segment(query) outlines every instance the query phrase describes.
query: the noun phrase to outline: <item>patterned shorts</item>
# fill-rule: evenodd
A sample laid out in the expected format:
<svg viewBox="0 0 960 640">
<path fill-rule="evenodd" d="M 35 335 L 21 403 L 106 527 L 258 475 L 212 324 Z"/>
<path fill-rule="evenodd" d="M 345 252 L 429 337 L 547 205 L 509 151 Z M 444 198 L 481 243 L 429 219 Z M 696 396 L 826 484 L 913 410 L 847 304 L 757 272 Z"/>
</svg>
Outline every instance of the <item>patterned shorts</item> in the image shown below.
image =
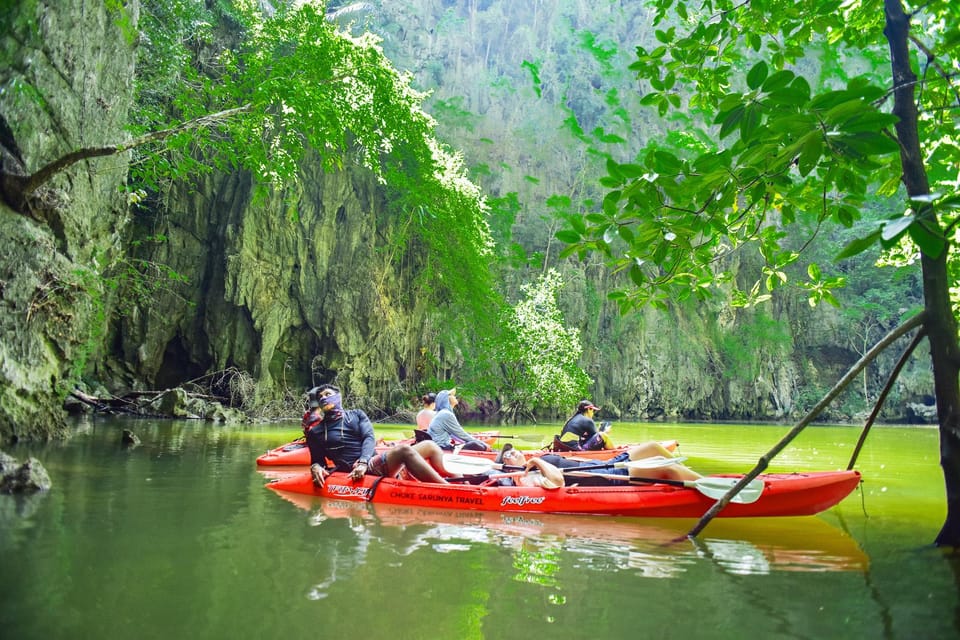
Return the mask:
<svg viewBox="0 0 960 640">
<path fill-rule="evenodd" d="M 380 453 L 371 458 L 368 464 L 366 474 L 369 475 L 381 476 L 386 475 L 387 466 L 386 459 L 387 453 Z"/>
</svg>

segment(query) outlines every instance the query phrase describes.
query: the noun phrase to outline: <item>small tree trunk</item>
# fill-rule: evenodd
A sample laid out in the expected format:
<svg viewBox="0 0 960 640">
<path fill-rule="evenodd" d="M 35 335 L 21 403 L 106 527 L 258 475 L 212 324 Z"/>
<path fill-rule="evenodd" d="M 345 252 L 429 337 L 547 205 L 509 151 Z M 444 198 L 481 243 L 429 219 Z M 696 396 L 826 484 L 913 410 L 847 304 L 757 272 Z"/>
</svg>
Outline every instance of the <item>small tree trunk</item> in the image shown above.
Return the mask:
<svg viewBox="0 0 960 640">
<path fill-rule="evenodd" d="M 926 331 L 929 338 L 940 433 L 940 461 L 944 473 L 947 501 L 947 518 L 934 543 L 940 546 L 960 547 L 960 348 L 958 344 L 957 327 L 950 301 L 947 265 L 947 242 L 938 256 L 921 255 L 926 318 Z M 885 0 L 886 35 L 890 48 L 894 87 L 894 114 L 899 117 L 896 129 L 899 142 L 904 185 L 910 197 L 929 195 L 929 185 L 920 146 L 915 95 L 916 77 L 910 66 L 908 46 L 910 18 L 904 11 L 900 0 Z M 918 215 L 931 232 L 942 234 L 935 212 L 929 207 Z"/>
</svg>

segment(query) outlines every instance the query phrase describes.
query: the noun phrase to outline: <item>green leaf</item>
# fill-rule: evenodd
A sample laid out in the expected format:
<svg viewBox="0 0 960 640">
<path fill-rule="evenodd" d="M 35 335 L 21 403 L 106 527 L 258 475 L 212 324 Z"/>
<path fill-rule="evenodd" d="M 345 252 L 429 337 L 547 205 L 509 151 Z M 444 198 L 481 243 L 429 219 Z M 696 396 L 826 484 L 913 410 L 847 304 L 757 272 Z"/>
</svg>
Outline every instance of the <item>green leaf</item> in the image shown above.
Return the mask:
<svg viewBox="0 0 960 640">
<path fill-rule="evenodd" d="M 932 233 L 921 223 L 911 225 L 908 229 L 910 237 L 917 245 L 923 254 L 931 258 L 935 259 L 939 257 L 946 247 L 946 243 L 943 237 Z"/>
<path fill-rule="evenodd" d="M 893 241 L 908 229 L 915 221 L 914 215 L 905 215 L 894 220 L 883 224 L 881 230 L 881 239 L 887 242 Z"/>
<path fill-rule="evenodd" d="M 601 185 L 608 188 L 616 188 L 622 186 L 623 182 L 619 179 L 608 176 L 603 176 L 598 180 Z"/>
<path fill-rule="evenodd" d="M 761 118 L 761 111 L 758 105 L 754 104 L 750 104 L 745 108 L 743 117 L 740 122 L 740 139 L 747 140 L 751 139 L 754 133 L 758 129 Z"/>
<path fill-rule="evenodd" d="M 884 134 L 879 132 L 861 132 L 851 135 L 845 135 L 839 138 L 839 140 L 861 154 L 866 156 L 875 155 L 882 155 L 899 152 L 899 146 L 896 141 Z"/>
<path fill-rule="evenodd" d="M 802 176 L 806 176 L 810 174 L 817 165 L 822 154 L 823 144 L 819 132 L 815 131 L 807 135 L 802 144 L 798 164 L 798 168 Z"/>
<path fill-rule="evenodd" d="M 604 212 L 611 218 L 615 218 L 619 212 L 618 207 L 619 199 L 620 201 L 621 191 L 615 190 L 606 194 L 603 201 L 602 207 Z"/>
<path fill-rule="evenodd" d="M 619 170 L 621 175 L 629 179 L 640 177 L 646 172 L 645 168 L 640 165 L 627 163 L 618 165 Z"/>
<path fill-rule="evenodd" d="M 748 73 L 746 78 L 748 87 L 752 90 L 760 88 L 766 78 L 767 78 L 769 70 L 767 63 L 765 61 L 761 60 L 752 67 Z"/>
<path fill-rule="evenodd" d="M 569 245 L 579 243 L 581 239 L 581 235 L 575 231 L 571 230 L 560 230 L 555 233 L 555 237 L 562 242 Z"/>
<path fill-rule="evenodd" d="M 832 306 L 836 308 L 840 308 L 840 304 L 833 294 L 833 293 L 828 290 L 823 290 L 821 294 L 821 300 L 825 301 Z"/>
<path fill-rule="evenodd" d="M 782 70 L 776 72 L 768 77 L 763 83 L 761 87 L 762 91 L 769 93 L 779 90 L 788 86 L 795 76 L 794 72 L 787 70 Z"/>
<path fill-rule="evenodd" d="M 724 119 L 720 129 L 719 135 L 720 139 L 724 138 L 736 129 L 745 112 L 745 107 L 741 104 L 736 107 L 729 112 Z"/>
<path fill-rule="evenodd" d="M 841 205 L 836 212 L 836 218 L 845 228 L 851 228 L 856 220 L 859 219 L 860 215 L 859 211 L 850 205 Z"/>
<path fill-rule="evenodd" d="M 893 175 L 877 189 L 877 194 L 886 197 L 893 196 L 899 190 L 902 180 L 902 174 L 898 172 Z M 898 161 L 898 167 L 899 165 L 899 159 Z"/>
<path fill-rule="evenodd" d="M 581 235 L 586 235 L 586 225 L 584 219 L 578 215 L 574 214 L 565 216 L 572 229 Z"/>
<path fill-rule="evenodd" d="M 606 169 L 609 175 L 612 179 L 616 180 L 618 184 L 623 184 L 625 177 L 621 171 L 617 162 L 611 158 L 608 157 L 606 163 Z"/>
<path fill-rule="evenodd" d="M 653 155 L 654 163 L 654 169 L 659 173 L 673 175 L 681 172 L 682 166 L 681 160 L 671 153 L 660 150 L 656 150 Z"/>
</svg>

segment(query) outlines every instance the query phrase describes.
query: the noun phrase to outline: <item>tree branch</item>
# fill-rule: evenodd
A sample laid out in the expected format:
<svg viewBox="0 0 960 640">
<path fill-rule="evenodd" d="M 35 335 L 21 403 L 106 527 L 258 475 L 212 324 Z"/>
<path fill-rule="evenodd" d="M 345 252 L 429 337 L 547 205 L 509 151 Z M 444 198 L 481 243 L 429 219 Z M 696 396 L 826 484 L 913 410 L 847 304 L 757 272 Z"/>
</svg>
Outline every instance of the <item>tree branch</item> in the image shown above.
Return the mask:
<svg viewBox="0 0 960 640">
<path fill-rule="evenodd" d="M 921 312 L 890 332 L 855 363 L 818 404 L 769 451 L 759 459 L 758 464 L 708 510 L 688 533 L 686 537 L 696 537 L 716 515 L 745 487 L 768 467 L 770 461 L 778 454 L 849 385 L 864 368 L 895 341 L 910 331 L 924 324 L 927 316 L 926 312 Z"/>
<path fill-rule="evenodd" d="M 907 37 L 914 45 L 924 53 L 927 59 L 927 63 L 935 68 L 939 74 L 946 82 L 949 87 L 953 87 L 951 82 L 952 74 L 949 74 L 936 60 L 935 54 L 922 42 L 914 35 L 911 34 Z M 960 105 L 960 94 L 955 87 L 953 92 L 957 100 L 958 105 Z"/>
<path fill-rule="evenodd" d="M 159 141 L 185 131 L 215 125 L 240 113 L 248 112 L 253 108 L 251 103 L 242 106 L 199 117 L 171 128 L 146 134 L 124 143 L 99 147 L 85 147 L 69 153 L 49 163 L 30 175 L 19 175 L 3 171 L 0 175 L 0 194 L 8 204 L 20 213 L 25 213 L 27 199 L 54 176 L 80 161 L 92 158 L 115 155 L 146 144 Z"/>
<path fill-rule="evenodd" d="M 886 398 L 898 377 L 900 372 L 907 361 L 926 334 L 925 330 L 921 327 L 920 331 L 916 335 L 910 345 L 906 348 L 890 374 L 886 383 L 879 396 L 859 438 L 847 467 L 848 471 L 853 469 L 860 451 L 871 428 L 884 403 Z"/>
</svg>

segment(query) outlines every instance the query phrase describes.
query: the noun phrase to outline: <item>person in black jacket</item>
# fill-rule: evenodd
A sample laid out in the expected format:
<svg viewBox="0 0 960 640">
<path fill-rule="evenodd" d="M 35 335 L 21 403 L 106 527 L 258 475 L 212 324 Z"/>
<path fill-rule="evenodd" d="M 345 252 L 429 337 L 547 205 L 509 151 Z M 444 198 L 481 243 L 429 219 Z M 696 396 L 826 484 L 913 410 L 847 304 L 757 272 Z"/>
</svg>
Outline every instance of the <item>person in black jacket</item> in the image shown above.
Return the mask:
<svg viewBox="0 0 960 640">
<path fill-rule="evenodd" d="M 575 413 L 565 424 L 559 437 L 562 444 L 573 450 L 588 450 L 605 448 L 603 440 L 593 419 L 594 413 L 598 408 L 589 400 L 581 400 L 578 404 Z"/>
<path fill-rule="evenodd" d="M 442 451 L 435 443 L 427 441 L 413 446 L 405 444 L 395 446 L 383 453 L 376 453 L 374 429 L 368 417 L 361 409 L 344 410 L 339 389 L 333 385 L 325 384 L 308 391 L 309 407 L 303 418 L 302 424 L 311 460 L 310 472 L 316 486 L 323 486 L 326 477 L 333 471 L 348 472 L 353 480 L 359 480 L 366 474 L 382 476 L 396 475 L 404 466 L 414 478 L 425 482 L 446 483 L 443 477 Z M 327 469 L 326 460 L 333 462 L 333 469 Z"/>
</svg>

